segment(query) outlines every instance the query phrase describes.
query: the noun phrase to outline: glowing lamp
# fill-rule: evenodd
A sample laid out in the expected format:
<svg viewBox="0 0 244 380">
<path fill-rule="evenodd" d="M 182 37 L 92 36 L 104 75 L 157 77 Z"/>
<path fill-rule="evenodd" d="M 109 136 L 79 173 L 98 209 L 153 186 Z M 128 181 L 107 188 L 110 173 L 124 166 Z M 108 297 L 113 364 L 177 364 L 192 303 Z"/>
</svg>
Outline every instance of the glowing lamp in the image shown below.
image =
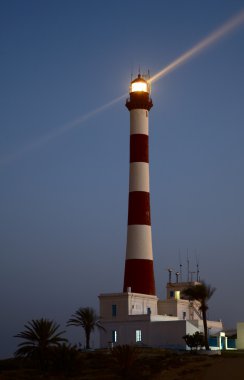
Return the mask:
<svg viewBox="0 0 244 380">
<path fill-rule="evenodd" d="M 147 83 L 143 82 L 135 82 L 137 83 L 132 83 L 131 88 L 131 92 L 135 92 L 139 91 L 144 92 L 148 92 L 147 85 Z"/>
<path fill-rule="evenodd" d="M 143 79 L 139 73 L 138 78 L 137 78 L 133 81 L 131 83 L 130 89 L 130 93 L 138 92 L 142 92 L 149 93 L 149 86 L 146 80 Z"/>
</svg>

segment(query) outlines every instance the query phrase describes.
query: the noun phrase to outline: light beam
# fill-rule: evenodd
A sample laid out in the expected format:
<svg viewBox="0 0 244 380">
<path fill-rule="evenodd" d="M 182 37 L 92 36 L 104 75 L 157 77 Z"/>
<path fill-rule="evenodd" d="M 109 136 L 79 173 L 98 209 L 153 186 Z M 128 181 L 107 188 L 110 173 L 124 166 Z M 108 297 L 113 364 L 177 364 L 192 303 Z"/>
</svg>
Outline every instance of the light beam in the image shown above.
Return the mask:
<svg viewBox="0 0 244 380">
<path fill-rule="evenodd" d="M 240 26 L 244 23 L 244 10 L 240 12 L 225 23 L 189 50 L 181 55 L 176 59 L 149 79 L 150 83 L 157 81 L 181 65 L 185 63 L 201 52 L 217 42 L 222 38 Z M 10 163 L 16 159 L 21 157 L 23 154 L 35 149 L 69 130 L 79 126 L 87 120 L 111 107 L 127 96 L 125 94 L 103 105 L 73 121 L 52 131 L 14 153 L 7 155 L 0 159 L 0 165 L 4 165 Z"/>
<path fill-rule="evenodd" d="M 242 11 L 232 18 L 205 38 L 186 52 L 184 53 L 167 66 L 150 78 L 149 82 L 154 82 L 160 79 L 167 74 L 176 68 L 180 65 L 186 62 L 205 49 L 218 42 L 222 38 L 228 34 L 233 31 L 238 27 L 244 22 L 244 11 Z"/>
<path fill-rule="evenodd" d="M 51 131 L 45 135 L 40 137 L 34 141 L 16 151 L 5 156 L 0 159 L 0 166 L 2 166 L 10 163 L 16 159 L 21 157 L 22 155 L 39 147 L 59 136 L 63 134 L 69 130 L 79 126 L 89 119 L 113 106 L 115 104 L 119 102 L 126 97 L 126 93 L 125 95 L 120 96 L 88 113 L 78 118 L 73 121 Z"/>
</svg>

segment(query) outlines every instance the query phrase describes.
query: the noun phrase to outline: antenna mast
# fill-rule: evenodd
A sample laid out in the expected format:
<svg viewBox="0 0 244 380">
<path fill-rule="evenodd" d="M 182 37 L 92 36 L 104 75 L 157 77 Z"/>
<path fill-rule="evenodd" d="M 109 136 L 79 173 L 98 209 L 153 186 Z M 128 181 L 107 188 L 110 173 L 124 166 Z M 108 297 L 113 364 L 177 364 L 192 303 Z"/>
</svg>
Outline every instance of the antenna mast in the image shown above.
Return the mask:
<svg viewBox="0 0 244 380">
<path fill-rule="evenodd" d="M 181 259 L 180 248 L 179 250 L 179 256 L 180 270 L 179 275 L 180 273 L 180 282 L 182 282 L 182 264 Z"/>
<path fill-rule="evenodd" d="M 187 281 L 190 282 L 190 274 L 189 263 L 188 248 L 187 249 Z"/>
<path fill-rule="evenodd" d="M 191 271 L 189 272 L 191 276 L 191 282 L 193 282 L 193 274 L 197 273 L 195 271 Z"/>
<path fill-rule="evenodd" d="M 180 282 L 179 281 L 179 278 L 180 272 L 177 272 L 175 273 L 176 277 L 176 283 Z"/>
<path fill-rule="evenodd" d="M 196 256 L 196 261 L 197 275 L 196 279 L 198 283 L 200 280 L 200 275 L 199 277 L 200 272 L 199 267 L 199 260 L 197 256 L 197 253 Z"/>
<path fill-rule="evenodd" d="M 168 268 L 169 278 L 169 283 L 171 283 L 172 275 L 172 271 L 174 271 L 170 268 Z"/>
</svg>

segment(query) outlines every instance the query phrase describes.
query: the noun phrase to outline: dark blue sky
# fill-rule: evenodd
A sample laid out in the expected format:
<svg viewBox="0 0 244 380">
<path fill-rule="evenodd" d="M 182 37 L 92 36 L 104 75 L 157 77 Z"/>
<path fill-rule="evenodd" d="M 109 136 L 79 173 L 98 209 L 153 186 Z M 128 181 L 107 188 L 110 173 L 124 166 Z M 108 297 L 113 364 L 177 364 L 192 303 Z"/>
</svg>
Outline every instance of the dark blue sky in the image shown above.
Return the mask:
<svg viewBox="0 0 244 380">
<path fill-rule="evenodd" d="M 65 1 L 59 0 L 37 1 L 2 1 L 0 3 L 0 203 L 0 239 L 1 249 L 0 264 L 1 310 L 0 314 L 1 338 L 0 357 L 12 355 L 18 342 L 12 336 L 21 330 L 28 319 L 44 317 L 54 319 L 64 327 L 68 318 L 79 306 L 92 306 L 98 310 L 98 294 L 102 292 L 122 292 L 126 240 L 129 162 L 129 114 L 122 99 L 113 106 L 64 131 L 62 128 L 127 92 L 132 73 L 137 76 L 139 64 L 142 72 L 149 68 L 152 76 L 244 8 L 244 1 L 215 0 L 161 1 Z M 210 305 L 210 318 L 222 319 L 226 327 L 235 327 L 236 321 L 243 321 L 244 305 L 242 301 L 244 256 L 244 146 L 244 29 L 242 25 L 194 58 L 152 85 L 153 108 L 150 113 L 150 165 L 152 230 L 157 292 L 159 297 L 164 297 L 168 266 L 179 270 L 179 249 L 185 274 L 187 248 L 191 270 L 195 270 L 196 254 L 200 263 L 200 277 L 218 288 Z M 68 335 L 77 343 L 80 339 L 78 332 L 69 328 Z"/>
</svg>

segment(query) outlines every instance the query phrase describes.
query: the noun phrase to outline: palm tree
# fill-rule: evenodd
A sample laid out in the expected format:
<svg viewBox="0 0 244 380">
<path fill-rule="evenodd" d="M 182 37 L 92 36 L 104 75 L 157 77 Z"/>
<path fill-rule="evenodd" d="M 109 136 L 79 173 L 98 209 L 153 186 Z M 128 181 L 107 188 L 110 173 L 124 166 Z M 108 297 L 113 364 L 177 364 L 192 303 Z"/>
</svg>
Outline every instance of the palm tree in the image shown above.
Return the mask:
<svg viewBox="0 0 244 380">
<path fill-rule="evenodd" d="M 27 329 L 23 331 L 14 336 L 18 338 L 24 339 L 25 340 L 18 345 L 19 349 L 15 352 L 15 356 L 20 357 L 26 357 L 40 360 L 39 361 L 41 370 L 45 370 L 48 360 L 49 355 L 52 348 L 61 345 L 59 344 L 68 340 L 60 336 L 66 331 L 56 332 L 61 327 L 56 322 L 43 318 L 35 320 L 29 321 L 23 326 Z"/>
<path fill-rule="evenodd" d="M 80 326 L 84 329 L 85 333 L 86 341 L 86 349 L 90 349 L 90 338 L 91 332 L 93 332 L 96 327 L 100 329 L 106 330 L 101 325 L 98 317 L 94 309 L 89 307 L 84 307 L 86 308 L 79 308 L 71 317 L 67 322 L 67 326 Z"/>
<path fill-rule="evenodd" d="M 208 307 L 207 303 L 214 293 L 216 289 L 210 285 L 208 285 L 204 282 L 201 282 L 201 283 L 194 285 L 189 286 L 188 288 L 184 289 L 182 293 L 185 296 L 190 300 L 196 300 L 200 302 L 200 306 L 199 309 L 202 313 L 203 324 L 204 328 L 204 339 L 206 350 L 209 350 L 208 336 L 207 321 L 207 313 Z"/>
</svg>

